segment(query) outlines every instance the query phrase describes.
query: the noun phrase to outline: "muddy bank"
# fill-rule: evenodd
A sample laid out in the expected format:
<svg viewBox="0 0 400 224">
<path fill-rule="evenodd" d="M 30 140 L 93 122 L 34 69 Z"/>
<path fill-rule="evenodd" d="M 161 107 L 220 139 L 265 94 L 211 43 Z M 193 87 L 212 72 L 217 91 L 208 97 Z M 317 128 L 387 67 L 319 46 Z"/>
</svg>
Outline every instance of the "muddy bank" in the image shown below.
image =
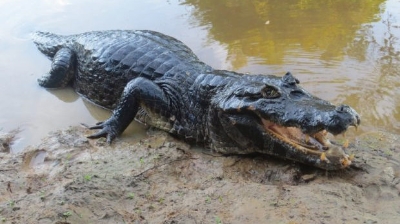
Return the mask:
<svg viewBox="0 0 400 224">
<path fill-rule="evenodd" d="M 0 170 L 0 223 L 268 223 L 396 223 L 400 214 L 400 143 L 399 136 L 386 133 L 376 132 L 359 136 L 347 151 L 356 155 L 354 167 L 341 171 L 329 172 L 266 156 L 226 157 L 212 154 L 197 148 L 190 147 L 162 132 L 149 131 L 149 136 L 135 144 L 128 144 L 118 139 L 111 147 L 101 140 L 89 140 L 85 138 L 90 132 L 81 127 L 73 127 L 67 130 L 53 132 L 37 146 L 28 148 L 21 154 L 10 154 L 7 149 L 12 139 L 12 135 L 1 135 Z"/>
</svg>

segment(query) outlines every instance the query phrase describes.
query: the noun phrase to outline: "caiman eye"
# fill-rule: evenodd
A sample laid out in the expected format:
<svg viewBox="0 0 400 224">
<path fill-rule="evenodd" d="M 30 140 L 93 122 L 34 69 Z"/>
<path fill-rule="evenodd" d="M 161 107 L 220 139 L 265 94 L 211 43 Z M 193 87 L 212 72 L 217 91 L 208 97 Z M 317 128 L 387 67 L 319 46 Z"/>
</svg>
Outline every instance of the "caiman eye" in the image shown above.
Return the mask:
<svg viewBox="0 0 400 224">
<path fill-rule="evenodd" d="M 265 98 L 275 98 L 280 97 L 280 94 L 277 89 L 276 89 L 272 87 L 268 86 L 264 88 L 263 88 L 261 92 L 261 93 L 264 99 Z"/>
</svg>

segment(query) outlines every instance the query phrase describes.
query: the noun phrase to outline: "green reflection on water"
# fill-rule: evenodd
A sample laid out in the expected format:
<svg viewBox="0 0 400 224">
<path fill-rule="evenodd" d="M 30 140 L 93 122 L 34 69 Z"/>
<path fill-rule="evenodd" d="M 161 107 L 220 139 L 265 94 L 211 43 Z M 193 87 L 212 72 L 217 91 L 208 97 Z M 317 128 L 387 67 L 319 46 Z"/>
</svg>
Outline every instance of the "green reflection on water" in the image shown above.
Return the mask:
<svg viewBox="0 0 400 224">
<path fill-rule="evenodd" d="M 208 27 L 210 38 L 227 45 L 228 57 L 233 69 L 238 69 L 246 65 L 249 57 L 256 57 L 262 59 L 257 63 L 264 64 L 282 64 L 286 51 L 299 46 L 306 51 L 321 51 L 321 60 L 338 59 L 342 59 L 344 55 L 343 49 L 354 39 L 356 32 L 362 24 L 378 20 L 375 16 L 381 11 L 379 5 L 385 0 L 338 0 L 334 1 L 306 0 L 294 0 L 288 1 L 272 0 L 268 1 L 254 0 L 243 1 L 239 0 L 186 0 L 183 4 L 191 5 L 195 7 L 193 14 L 198 25 Z"/>
</svg>

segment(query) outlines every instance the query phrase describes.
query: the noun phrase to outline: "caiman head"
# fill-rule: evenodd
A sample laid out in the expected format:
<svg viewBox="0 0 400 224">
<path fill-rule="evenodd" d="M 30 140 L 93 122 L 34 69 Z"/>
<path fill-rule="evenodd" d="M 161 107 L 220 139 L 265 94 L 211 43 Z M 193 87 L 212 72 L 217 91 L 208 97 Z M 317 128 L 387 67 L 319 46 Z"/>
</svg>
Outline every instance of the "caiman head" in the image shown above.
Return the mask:
<svg viewBox="0 0 400 224">
<path fill-rule="evenodd" d="M 213 100 L 214 111 L 211 120 L 211 139 L 214 150 L 226 153 L 245 153 L 256 152 L 268 154 L 329 170 L 335 170 L 347 167 L 351 164 L 352 156 L 347 155 L 342 147 L 332 144 L 327 137 L 329 133 L 336 135 L 344 133 L 351 126 L 357 127 L 360 123 L 360 118 L 353 108 L 346 105 L 334 106 L 329 102 L 318 98 L 312 95 L 299 86 L 299 80 L 288 73 L 282 77 L 270 76 L 245 76 L 230 85 Z"/>
</svg>

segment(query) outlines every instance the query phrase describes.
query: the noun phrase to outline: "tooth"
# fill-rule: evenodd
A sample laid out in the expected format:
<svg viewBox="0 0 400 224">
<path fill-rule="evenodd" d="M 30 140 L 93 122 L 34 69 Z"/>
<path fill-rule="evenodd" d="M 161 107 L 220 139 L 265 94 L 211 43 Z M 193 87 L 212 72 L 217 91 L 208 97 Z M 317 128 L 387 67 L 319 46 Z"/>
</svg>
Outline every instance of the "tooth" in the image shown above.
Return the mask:
<svg viewBox="0 0 400 224">
<path fill-rule="evenodd" d="M 343 167 L 349 167 L 347 166 L 351 165 L 352 162 L 350 162 L 352 161 L 347 158 L 344 158 L 340 160 L 341 163 Z"/>
<path fill-rule="evenodd" d="M 347 139 L 346 139 L 343 144 L 344 149 L 345 148 L 348 148 L 349 144 L 349 140 Z"/>
<path fill-rule="evenodd" d="M 329 139 L 325 139 L 325 144 L 326 146 L 330 146 L 331 144 L 330 140 Z"/>
<path fill-rule="evenodd" d="M 323 161 L 327 160 L 326 155 L 325 153 L 321 153 L 320 160 Z"/>
</svg>

